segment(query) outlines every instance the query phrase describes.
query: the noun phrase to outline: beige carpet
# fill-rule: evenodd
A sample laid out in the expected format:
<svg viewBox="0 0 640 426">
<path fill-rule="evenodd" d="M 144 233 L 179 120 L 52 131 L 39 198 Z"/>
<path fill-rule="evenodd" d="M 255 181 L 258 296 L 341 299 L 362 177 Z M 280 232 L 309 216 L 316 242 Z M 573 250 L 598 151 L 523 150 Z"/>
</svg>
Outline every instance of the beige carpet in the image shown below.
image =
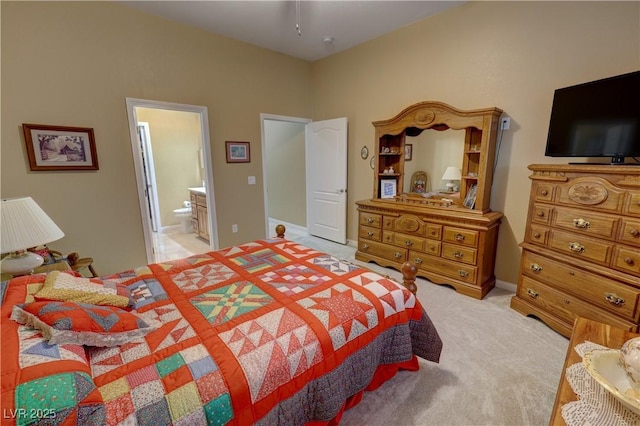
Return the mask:
<svg viewBox="0 0 640 426">
<path fill-rule="evenodd" d="M 361 403 L 345 413 L 341 425 L 544 425 L 548 424 L 569 341 L 536 319 L 524 317 L 508 307 L 514 291 L 496 287 L 481 301 L 457 293 L 449 287 L 435 285 L 421 279 L 418 283 L 418 298 L 437 327 L 444 345 L 440 363 L 436 364 L 421 360 L 421 369 L 417 372 L 401 372 L 374 392 L 366 392 Z M 354 249 L 310 237 L 295 239 L 304 244 L 361 264 L 353 259 Z M 381 271 L 395 279 L 400 279 L 399 272 L 370 263 L 366 267 Z"/>
</svg>

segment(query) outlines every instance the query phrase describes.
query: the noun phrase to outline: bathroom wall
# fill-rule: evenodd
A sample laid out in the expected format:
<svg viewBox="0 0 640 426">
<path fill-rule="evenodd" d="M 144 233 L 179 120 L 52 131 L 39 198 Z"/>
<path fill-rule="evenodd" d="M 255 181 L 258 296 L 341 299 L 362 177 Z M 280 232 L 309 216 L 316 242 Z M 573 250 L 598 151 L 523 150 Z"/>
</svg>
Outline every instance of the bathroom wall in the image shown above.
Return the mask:
<svg viewBox="0 0 640 426">
<path fill-rule="evenodd" d="M 200 166 L 200 150 L 202 145 L 200 127 L 200 118 L 198 113 L 147 108 L 136 108 L 138 122 L 149 122 L 160 215 L 160 226 L 164 227 L 179 224 L 174 215 L 173 210 L 181 207 L 183 202 L 189 199 L 188 187 L 198 187 L 202 185 L 202 178 Z"/>
</svg>

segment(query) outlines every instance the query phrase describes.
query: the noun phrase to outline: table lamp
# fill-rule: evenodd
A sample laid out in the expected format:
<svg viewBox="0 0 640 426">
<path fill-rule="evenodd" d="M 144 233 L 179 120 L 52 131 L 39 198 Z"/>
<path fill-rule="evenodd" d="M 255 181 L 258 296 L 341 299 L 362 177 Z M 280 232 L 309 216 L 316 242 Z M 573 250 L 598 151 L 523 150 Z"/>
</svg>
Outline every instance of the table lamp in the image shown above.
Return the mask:
<svg viewBox="0 0 640 426">
<path fill-rule="evenodd" d="M 11 275 L 20 275 L 29 273 L 44 263 L 44 258 L 34 253 L 30 253 L 27 249 L 58 240 L 64 236 L 62 231 L 31 197 L 2 199 L 0 205 L 0 253 L 10 253 L 0 261 L 0 270 Z"/>
<path fill-rule="evenodd" d="M 449 166 L 445 171 L 444 175 L 442 176 L 442 180 L 446 180 L 450 181 L 446 183 L 447 190 L 450 192 L 454 192 L 454 189 L 456 185 L 454 181 L 458 181 L 461 180 L 461 173 L 460 169 L 454 166 Z"/>
</svg>

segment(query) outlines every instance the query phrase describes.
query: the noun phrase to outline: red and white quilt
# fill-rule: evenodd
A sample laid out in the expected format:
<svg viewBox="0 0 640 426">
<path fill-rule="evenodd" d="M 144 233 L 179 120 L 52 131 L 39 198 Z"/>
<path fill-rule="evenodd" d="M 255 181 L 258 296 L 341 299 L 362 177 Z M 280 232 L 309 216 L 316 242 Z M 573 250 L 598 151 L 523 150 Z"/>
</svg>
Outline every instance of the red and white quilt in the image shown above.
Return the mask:
<svg viewBox="0 0 640 426">
<path fill-rule="evenodd" d="M 155 425 L 246 424 L 297 424 L 338 422 L 343 410 L 356 402 L 363 390 L 376 388 L 399 369 L 418 370 L 417 356 L 437 363 L 442 347 L 437 331 L 414 295 L 397 282 L 288 240 L 276 239 L 254 242 L 173 261 L 149 265 L 100 279 L 126 285 L 135 300 L 134 312 L 147 319 L 160 321 L 162 326 L 138 340 L 113 347 L 86 347 L 71 345 L 47 345 L 38 332 L 9 320 L 12 305 L 28 302 L 44 280 L 43 276 L 22 277 L 2 284 L 2 424 L 130 424 Z"/>
</svg>

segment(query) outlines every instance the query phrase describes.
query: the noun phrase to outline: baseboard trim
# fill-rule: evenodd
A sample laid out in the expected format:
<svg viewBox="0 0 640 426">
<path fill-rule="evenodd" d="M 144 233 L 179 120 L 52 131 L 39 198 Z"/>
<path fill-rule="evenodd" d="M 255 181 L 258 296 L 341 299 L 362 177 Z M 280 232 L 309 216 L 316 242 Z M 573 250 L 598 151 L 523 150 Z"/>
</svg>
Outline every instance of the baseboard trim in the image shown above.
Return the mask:
<svg viewBox="0 0 640 426">
<path fill-rule="evenodd" d="M 515 294 L 517 289 L 517 285 L 512 283 L 496 279 L 496 283 L 495 286 L 512 292 Z"/>
</svg>

